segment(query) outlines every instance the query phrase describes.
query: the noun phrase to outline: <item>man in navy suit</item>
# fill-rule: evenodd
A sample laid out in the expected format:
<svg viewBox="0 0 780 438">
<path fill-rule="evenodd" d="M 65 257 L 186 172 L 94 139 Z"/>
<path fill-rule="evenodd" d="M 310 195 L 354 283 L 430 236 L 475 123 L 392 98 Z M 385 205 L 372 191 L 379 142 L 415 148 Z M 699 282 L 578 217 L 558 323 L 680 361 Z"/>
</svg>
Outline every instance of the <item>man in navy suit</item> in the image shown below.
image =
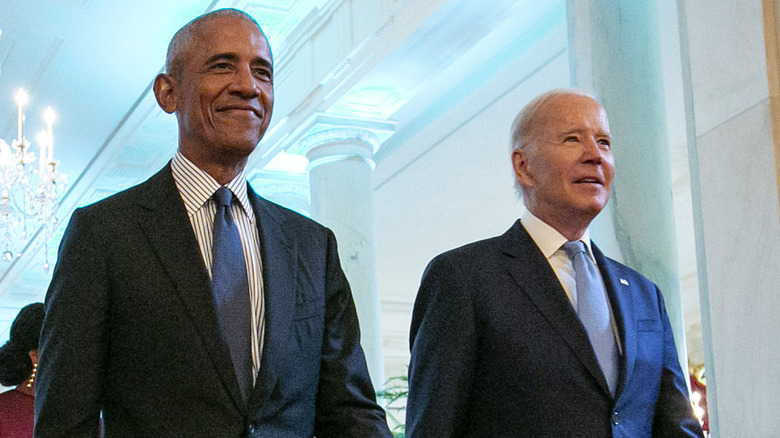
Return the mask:
<svg viewBox="0 0 780 438">
<path fill-rule="evenodd" d="M 702 431 L 693 415 L 662 296 L 657 287 L 638 273 L 604 256 L 589 239 L 588 225 L 607 203 L 614 171 L 610 134 L 606 112 L 593 98 L 575 90 L 555 90 L 537 97 L 522 110 L 513 124 L 511 157 L 518 188 L 521 192 L 527 211 L 505 234 L 448 251 L 433 260 L 424 273 L 414 309 L 410 333 L 411 353 L 406 431 L 410 438 L 435 437 L 702 437 Z M 575 266 L 563 247 L 568 242 L 585 249 L 594 276 L 582 290 L 599 290 L 603 312 L 600 341 L 589 340 L 597 330 L 586 329 L 590 316 L 577 308 L 585 305 Z M 601 346 L 605 339 L 608 353 L 600 356 Z"/>
<path fill-rule="evenodd" d="M 188 23 L 171 39 L 165 71 L 154 80 L 154 93 L 162 109 L 177 116 L 180 146 L 171 163 L 144 183 L 74 213 L 61 244 L 58 262 L 46 298 L 46 316 L 42 332 L 36 402 L 36 437 L 96 437 L 102 412 L 104 436 L 113 437 L 390 437 L 383 410 L 376 403 L 360 343 L 357 317 L 349 286 L 340 267 L 335 238 L 330 230 L 254 194 L 243 173 L 247 159 L 269 127 L 273 104 L 273 66 L 270 47 L 258 24 L 244 12 L 230 9 L 209 13 Z M 218 207 L 233 229 L 235 256 L 221 259 L 242 262 L 239 274 L 224 276 L 245 286 L 232 288 L 243 303 L 226 320 L 212 293 L 218 235 L 215 216 Z M 246 339 L 246 354 L 234 353 L 235 338 Z M 228 203 L 217 204 L 212 195 L 226 187 Z M 225 335 L 238 326 L 238 335 Z"/>
</svg>

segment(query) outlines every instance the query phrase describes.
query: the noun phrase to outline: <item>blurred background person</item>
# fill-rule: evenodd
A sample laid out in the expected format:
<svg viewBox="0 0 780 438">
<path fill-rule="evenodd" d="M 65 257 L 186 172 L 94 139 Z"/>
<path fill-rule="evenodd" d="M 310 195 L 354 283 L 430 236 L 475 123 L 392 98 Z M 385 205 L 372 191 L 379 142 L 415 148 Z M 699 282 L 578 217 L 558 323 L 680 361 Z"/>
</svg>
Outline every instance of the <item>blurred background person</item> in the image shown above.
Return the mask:
<svg viewBox="0 0 780 438">
<path fill-rule="evenodd" d="M 9 340 L 0 349 L 0 382 L 3 386 L 16 388 L 0 394 L 0 437 L 4 438 L 21 437 L 29 438 L 33 435 L 35 379 L 38 363 L 38 343 L 42 324 L 44 317 L 44 303 L 33 303 L 22 308 L 12 323 Z"/>
</svg>

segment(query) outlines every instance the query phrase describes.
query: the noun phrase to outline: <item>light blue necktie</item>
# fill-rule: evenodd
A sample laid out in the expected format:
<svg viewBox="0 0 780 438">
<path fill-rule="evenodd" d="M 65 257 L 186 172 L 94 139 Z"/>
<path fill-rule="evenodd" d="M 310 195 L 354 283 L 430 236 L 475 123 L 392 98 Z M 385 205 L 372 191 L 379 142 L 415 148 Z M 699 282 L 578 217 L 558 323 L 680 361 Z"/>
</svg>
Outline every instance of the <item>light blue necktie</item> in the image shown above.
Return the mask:
<svg viewBox="0 0 780 438">
<path fill-rule="evenodd" d="M 217 311 L 221 336 L 228 346 L 243 399 L 247 401 L 252 385 L 251 332 L 251 309 L 246 269 L 243 251 L 237 228 L 233 219 L 231 210 L 232 192 L 226 187 L 221 187 L 214 194 L 213 198 L 216 204 L 216 210 L 213 227 L 212 260 L 212 274 L 211 285 Z"/>
<path fill-rule="evenodd" d="M 608 384 L 610 392 L 614 395 L 618 374 L 618 352 L 614 334 L 612 329 L 606 293 L 596 267 L 587 254 L 585 244 L 580 241 L 572 241 L 563 245 L 563 249 L 571 259 L 575 273 L 577 300 L 577 311 L 580 319 L 587 332 L 589 339 Z"/>
</svg>

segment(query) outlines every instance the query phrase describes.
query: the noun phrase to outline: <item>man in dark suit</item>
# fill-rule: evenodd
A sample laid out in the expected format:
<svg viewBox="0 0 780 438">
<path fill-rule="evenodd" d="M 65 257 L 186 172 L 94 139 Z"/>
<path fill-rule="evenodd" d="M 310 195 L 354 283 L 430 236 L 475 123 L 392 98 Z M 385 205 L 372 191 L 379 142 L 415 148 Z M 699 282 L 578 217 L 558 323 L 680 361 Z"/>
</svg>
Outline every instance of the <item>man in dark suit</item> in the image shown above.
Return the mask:
<svg viewBox="0 0 780 438">
<path fill-rule="evenodd" d="M 614 172 L 608 121 L 604 109 L 593 99 L 575 90 L 556 90 L 537 97 L 522 110 L 513 124 L 512 162 L 518 187 L 528 211 L 504 235 L 463 246 L 436 257 L 425 271 L 414 308 L 411 329 L 411 355 L 406 431 L 408 437 L 702 437 L 700 426 L 693 416 L 662 296 L 656 286 L 636 272 L 604 256 L 589 240 L 588 224 L 606 205 Z"/>
<path fill-rule="evenodd" d="M 106 437 L 390 437 L 383 410 L 377 405 L 360 344 L 358 323 L 349 285 L 340 267 L 335 238 L 327 228 L 257 196 L 245 181 L 244 166 L 269 125 L 273 103 L 273 67 L 270 47 L 258 24 L 244 12 L 228 9 L 205 14 L 183 27 L 170 42 L 165 73 L 155 78 L 154 93 L 163 111 L 176 114 L 179 127 L 179 148 L 171 163 L 146 182 L 74 213 L 61 245 L 59 258 L 46 299 L 47 312 L 42 335 L 36 402 L 36 437 L 96 437 L 101 413 Z M 211 195 L 226 194 L 221 202 Z"/>
</svg>

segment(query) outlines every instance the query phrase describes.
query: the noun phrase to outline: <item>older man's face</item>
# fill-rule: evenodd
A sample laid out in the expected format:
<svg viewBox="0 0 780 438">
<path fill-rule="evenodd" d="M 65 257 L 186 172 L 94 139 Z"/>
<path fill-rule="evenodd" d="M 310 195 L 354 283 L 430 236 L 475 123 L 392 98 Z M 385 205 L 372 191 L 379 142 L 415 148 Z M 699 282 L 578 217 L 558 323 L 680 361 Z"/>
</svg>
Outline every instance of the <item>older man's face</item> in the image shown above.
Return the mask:
<svg viewBox="0 0 780 438">
<path fill-rule="evenodd" d="M 611 149 L 610 133 L 606 111 L 591 98 L 577 95 L 565 95 L 555 99 L 537 113 L 532 144 L 519 151 L 520 157 L 512 156 L 518 171 L 517 163 L 522 162 L 518 174 L 518 180 L 523 189 L 526 205 L 532 213 L 549 224 L 590 222 L 604 207 L 608 200 L 614 172 L 614 162 Z"/>
<path fill-rule="evenodd" d="M 271 53 L 267 40 L 258 27 L 250 21 L 233 17 L 219 17 L 205 23 L 186 50 L 186 58 L 176 89 L 176 110 L 179 121 L 181 147 L 212 159 L 224 157 L 247 157 L 262 138 L 270 123 L 273 104 L 273 74 Z"/>
</svg>

